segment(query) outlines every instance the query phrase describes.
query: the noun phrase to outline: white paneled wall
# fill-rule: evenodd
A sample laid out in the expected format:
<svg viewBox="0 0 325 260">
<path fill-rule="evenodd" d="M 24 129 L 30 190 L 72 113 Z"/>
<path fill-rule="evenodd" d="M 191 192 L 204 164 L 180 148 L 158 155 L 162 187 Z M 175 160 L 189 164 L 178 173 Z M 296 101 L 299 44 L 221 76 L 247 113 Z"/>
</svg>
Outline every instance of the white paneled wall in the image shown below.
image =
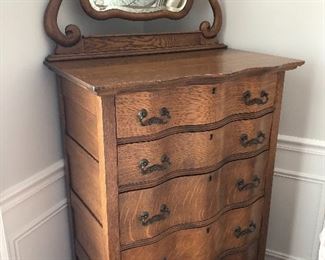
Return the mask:
<svg viewBox="0 0 325 260">
<path fill-rule="evenodd" d="M 71 259 L 71 255 L 63 174 L 62 154 L 55 76 L 43 64 L 44 58 L 53 51 L 54 45 L 46 36 L 43 27 L 43 16 L 48 0 L 0 0 L 0 209 L 2 213 L 0 217 L 0 259 L 6 260 L 6 248 L 8 248 L 10 259 L 35 260 L 60 260 Z M 78 0 L 64 0 L 59 15 L 60 26 L 63 31 L 66 24 L 73 23 L 79 25 L 85 35 L 98 32 L 110 33 L 143 32 L 143 23 L 114 20 L 107 22 L 98 22 L 88 17 L 83 13 Z M 4 233 L 8 244 L 4 243 Z"/>
</svg>

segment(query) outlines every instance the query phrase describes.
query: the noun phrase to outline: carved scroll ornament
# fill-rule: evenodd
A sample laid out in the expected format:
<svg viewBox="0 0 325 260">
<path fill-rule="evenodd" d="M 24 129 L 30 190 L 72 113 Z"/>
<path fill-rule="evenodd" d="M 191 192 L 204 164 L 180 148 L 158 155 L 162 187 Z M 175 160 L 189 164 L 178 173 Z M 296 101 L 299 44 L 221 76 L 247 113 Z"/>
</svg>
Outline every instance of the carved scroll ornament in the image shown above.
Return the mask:
<svg viewBox="0 0 325 260">
<path fill-rule="evenodd" d="M 45 12 L 44 23 L 46 34 L 59 45 L 65 47 L 71 47 L 77 44 L 81 39 L 81 33 L 79 28 L 75 25 L 68 25 L 65 29 L 65 33 L 61 32 L 58 26 L 58 14 L 62 1 L 63 0 L 50 0 Z M 183 10 L 177 13 L 166 11 L 161 11 L 150 13 L 129 13 L 119 10 L 108 10 L 103 12 L 97 11 L 91 7 L 88 0 L 80 0 L 82 7 L 88 15 L 98 20 L 103 20 L 111 18 L 121 18 L 131 20 L 151 20 L 159 18 L 180 19 L 187 15 L 191 8 L 194 0 L 188 0 Z M 203 21 L 200 26 L 200 30 L 204 38 L 212 38 L 216 37 L 221 29 L 222 23 L 222 12 L 218 0 L 208 0 L 213 11 L 214 19 L 212 26 L 209 21 Z"/>
</svg>

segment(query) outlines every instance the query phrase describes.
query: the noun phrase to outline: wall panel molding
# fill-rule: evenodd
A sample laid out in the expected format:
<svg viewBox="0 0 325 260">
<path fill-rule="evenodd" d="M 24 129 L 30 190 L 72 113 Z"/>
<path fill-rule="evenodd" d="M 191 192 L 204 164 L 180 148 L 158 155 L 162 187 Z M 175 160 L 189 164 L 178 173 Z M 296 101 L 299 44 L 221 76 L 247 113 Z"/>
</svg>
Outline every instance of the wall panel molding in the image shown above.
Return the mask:
<svg viewBox="0 0 325 260">
<path fill-rule="evenodd" d="M 275 178 L 284 178 L 289 180 L 292 182 L 299 182 L 299 185 L 315 184 L 320 186 L 321 193 L 319 194 L 320 202 L 318 206 L 317 223 L 315 223 L 317 232 L 315 233 L 313 241 L 310 241 L 310 245 L 313 249 L 310 257 L 306 259 L 273 250 L 269 248 L 267 251 L 267 259 L 274 260 L 278 259 L 295 260 L 317 260 L 319 247 L 319 234 L 324 226 L 325 216 L 325 142 L 320 140 L 315 140 L 296 137 L 283 135 L 280 135 L 278 139 L 278 156 L 283 156 L 290 162 L 285 164 L 286 168 L 282 168 L 281 162 L 276 165 L 275 172 Z M 300 159 L 307 163 L 304 167 L 304 171 L 295 170 L 296 165 L 299 165 Z M 310 166 L 316 163 L 319 166 L 315 168 Z M 317 173 L 314 169 L 318 169 Z"/>
<path fill-rule="evenodd" d="M 0 216 L 0 234 L 2 241 L 6 241 L 1 248 L 1 259 L 7 260 L 12 259 L 25 259 L 21 253 L 20 242 L 35 242 L 35 240 L 30 240 L 26 241 L 25 239 L 36 239 L 29 236 L 45 225 L 53 230 L 57 229 L 57 225 L 66 224 L 59 222 L 62 217 L 56 218 L 58 214 L 65 210 L 67 206 L 67 199 L 66 199 L 63 185 L 64 175 L 64 161 L 60 160 L 44 169 L 36 173 L 29 178 L 7 189 L 0 194 L 0 199 L 2 215 Z M 68 240 L 68 229 L 62 233 L 58 239 L 62 241 Z M 27 212 L 26 209 L 31 205 L 36 205 L 36 212 L 32 210 Z M 7 249 L 7 259 L 2 254 L 2 247 Z M 1 217 L 3 217 L 4 228 L 3 232 L 1 232 Z M 40 241 L 49 239 L 43 235 L 38 238 Z M 25 218 L 20 218 L 17 214 L 21 215 L 25 214 Z M 50 224 L 50 220 L 56 221 Z M 35 250 L 35 257 L 37 254 L 37 250 Z M 43 249 L 42 253 L 47 249 Z"/>
<path fill-rule="evenodd" d="M 41 226 L 45 224 L 54 217 L 62 211 L 67 207 L 67 200 L 65 199 L 60 202 L 29 223 L 22 229 L 16 234 L 10 238 L 9 239 L 11 247 L 11 255 L 14 255 L 14 259 L 22 259 L 19 248 L 19 243 L 29 235 L 33 232 L 35 231 Z"/>
<path fill-rule="evenodd" d="M 60 160 L 41 171 L 35 174 L 29 178 L 7 189 L 0 194 L 0 204 L 2 208 L 2 212 L 4 213 L 15 207 L 29 198 L 46 188 L 60 179 L 64 176 L 64 160 Z"/>
<path fill-rule="evenodd" d="M 283 135 L 279 135 L 278 140 L 278 149 L 301 153 L 325 156 L 325 141 L 313 139 L 310 139 L 298 137 Z"/>
<path fill-rule="evenodd" d="M 2 215 L 2 211 L 0 207 L 0 259 L 5 260 L 9 260 L 9 255 L 7 246 L 7 242 L 5 234 L 3 220 Z"/>
</svg>

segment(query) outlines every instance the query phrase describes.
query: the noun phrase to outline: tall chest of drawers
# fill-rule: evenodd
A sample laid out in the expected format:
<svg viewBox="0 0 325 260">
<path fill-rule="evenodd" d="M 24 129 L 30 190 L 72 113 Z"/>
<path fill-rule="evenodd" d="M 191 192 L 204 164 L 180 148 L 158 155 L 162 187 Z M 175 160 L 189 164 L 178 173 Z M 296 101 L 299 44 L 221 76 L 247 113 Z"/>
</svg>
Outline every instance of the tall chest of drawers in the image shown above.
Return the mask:
<svg viewBox="0 0 325 260">
<path fill-rule="evenodd" d="M 303 64 L 301 61 L 227 49 L 118 58 L 94 59 L 82 61 L 71 61 L 47 62 L 48 66 L 57 73 L 60 93 L 62 122 L 66 153 L 67 179 L 70 199 L 74 249 L 77 259 L 167 260 L 264 259 L 273 172 L 283 85 L 285 72 Z"/>
</svg>

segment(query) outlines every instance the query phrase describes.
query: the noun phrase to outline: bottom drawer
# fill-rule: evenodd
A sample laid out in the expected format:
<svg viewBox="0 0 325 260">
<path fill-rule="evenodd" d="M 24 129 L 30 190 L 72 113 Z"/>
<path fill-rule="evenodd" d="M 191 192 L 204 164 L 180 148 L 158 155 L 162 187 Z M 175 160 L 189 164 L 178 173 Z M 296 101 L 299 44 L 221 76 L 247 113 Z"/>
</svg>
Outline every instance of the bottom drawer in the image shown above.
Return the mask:
<svg viewBox="0 0 325 260">
<path fill-rule="evenodd" d="M 144 246 L 139 244 L 139 247 L 122 251 L 122 260 L 178 260 L 182 259 L 191 260 L 214 260 L 221 257 L 227 253 L 229 259 L 232 249 L 237 250 L 253 243 L 259 236 L 264 200 L 262 198 L 248 207 L 229 211 L 220 217 L 210 225 L 202 228 L 182 230 L 174 233 L 153 244 Z"/>
</svg>

